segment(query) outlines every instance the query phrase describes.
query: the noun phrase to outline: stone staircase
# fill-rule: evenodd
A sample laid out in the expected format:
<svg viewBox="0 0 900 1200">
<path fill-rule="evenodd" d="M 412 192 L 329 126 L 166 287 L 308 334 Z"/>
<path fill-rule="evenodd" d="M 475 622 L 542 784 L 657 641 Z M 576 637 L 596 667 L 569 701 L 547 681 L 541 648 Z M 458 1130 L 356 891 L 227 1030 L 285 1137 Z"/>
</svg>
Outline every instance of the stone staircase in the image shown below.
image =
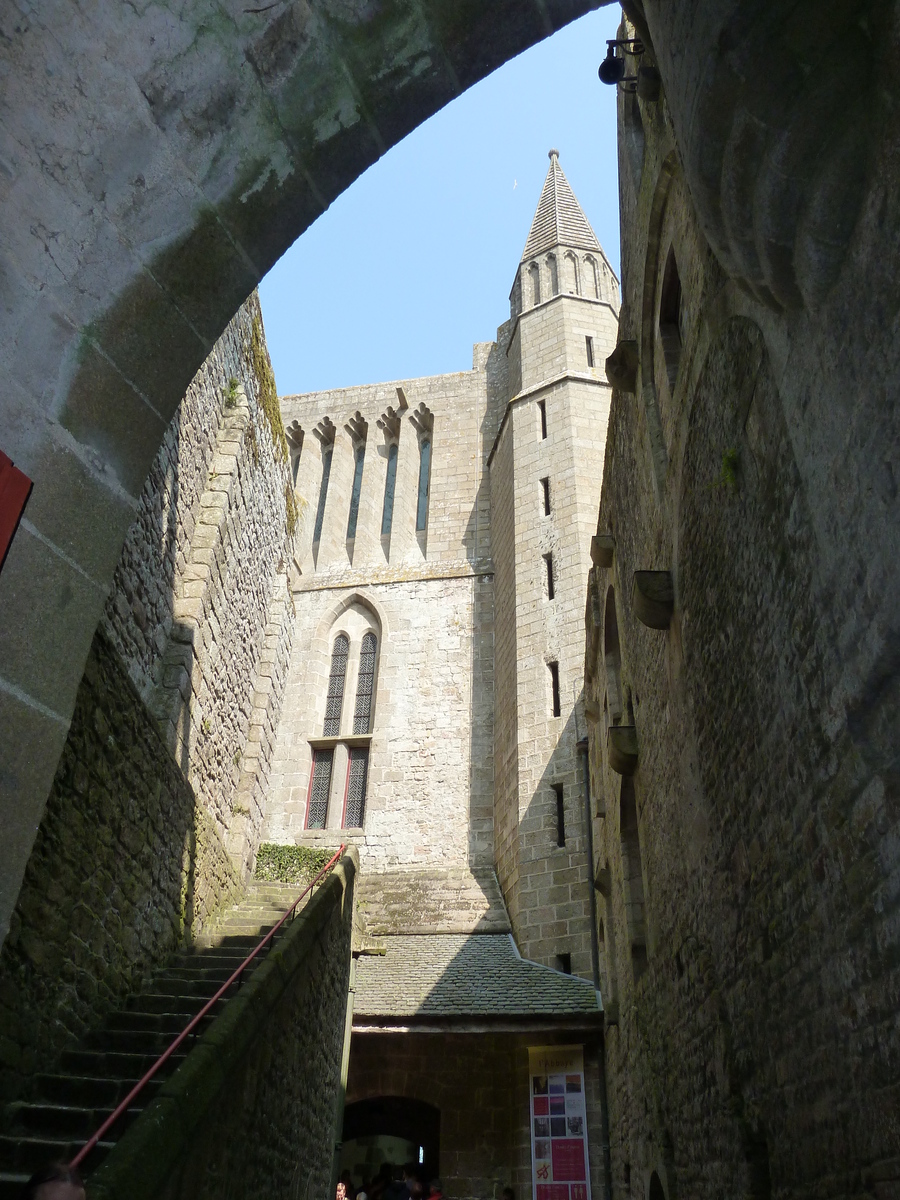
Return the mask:
<svg viewBox="0 0 900 1200">
<path fill-rule="evenodd" d="M 230 910 L 213 932 L 202 934 L 191 948 L 178 954 L 167 967 L 156 974 L 145 991 L 131 997 L 121 1010 L 109 1014 L 102 1028 L 87 1034 L 80 1044 L 64 1053 L 55 1072 L 37 1075 L 30 1099 L 7 1105 L 0 1136 L 0 1200 L 16 1200 L 31 1173 L 53 1161 L 70 1161 L 160 1055 L 276 923 L 302 889 L 302 885 L 266 884 L 253 884 L 242 902 Z M 82 1166 L 86 1177 L 96 1168 L 128 1126 L 185 1059 L 193 1042 L 193 1035 L 177 1051 Z M 197 1028 L 199 1037 L 227 1003 L 231 992 L 222 998 Z M 265 957 L 265 951 L 248 969 L 244 981 Z"/>
</svg>

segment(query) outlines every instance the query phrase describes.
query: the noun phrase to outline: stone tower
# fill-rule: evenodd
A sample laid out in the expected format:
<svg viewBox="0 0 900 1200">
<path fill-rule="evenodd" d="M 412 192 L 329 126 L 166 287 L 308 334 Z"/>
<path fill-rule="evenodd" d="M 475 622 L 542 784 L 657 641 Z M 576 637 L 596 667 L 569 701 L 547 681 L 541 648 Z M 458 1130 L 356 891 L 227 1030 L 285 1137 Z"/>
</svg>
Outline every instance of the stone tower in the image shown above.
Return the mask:
<svg viewBox="0 0 900 1200">
<path fill-rule="evenodd" d="M 590 880 L 581 740 L 586 736 L 582 694 L 583 658 L 583 602 L 600 491 L 611 390 L 601 368 L 615 346 L 619 303 L 616 278 L 552 150 L 550 166 L 511 293 L 511 323 L 507 326 L 508 402 L 490 462 L 493 555 L 495 571 L 495 861 L 519 946 L 526 957 L 588 977 L 593 973 L 590 924 Z"/>
</svg>

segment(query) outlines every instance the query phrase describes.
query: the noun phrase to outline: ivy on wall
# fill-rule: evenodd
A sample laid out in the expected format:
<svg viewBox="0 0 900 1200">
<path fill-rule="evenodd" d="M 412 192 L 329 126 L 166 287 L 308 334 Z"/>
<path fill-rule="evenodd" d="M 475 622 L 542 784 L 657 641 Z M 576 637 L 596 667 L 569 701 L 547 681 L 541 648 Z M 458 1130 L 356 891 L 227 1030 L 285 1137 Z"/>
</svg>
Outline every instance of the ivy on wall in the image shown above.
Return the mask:
<svg viewBox="0 0 900 1200">
<path fill-rule="evenodd" d="M 271 843 L 262 843 L 259 848 L 256 861 L 255 878 L 261 881 L 304 884 L 310 881 L 333 857 L 334 850 L 292 845 L 282 845 Z"/>
</svg>

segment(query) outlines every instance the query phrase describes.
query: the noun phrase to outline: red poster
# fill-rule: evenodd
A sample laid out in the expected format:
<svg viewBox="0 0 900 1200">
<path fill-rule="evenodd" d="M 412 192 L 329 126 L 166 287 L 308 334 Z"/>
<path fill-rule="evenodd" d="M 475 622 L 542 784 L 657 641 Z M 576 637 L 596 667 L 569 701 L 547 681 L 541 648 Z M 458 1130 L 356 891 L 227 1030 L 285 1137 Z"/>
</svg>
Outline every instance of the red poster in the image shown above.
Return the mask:
<svg viewBox="0 0 900 1200">
<path fill-rule="evenodd" d="M 569 1189 L 567 1184 L 551 1183 L 553 1184 L 538 1184 L 536 1188 L 536 1200 L 569 1200 Z"/>
<path fill-rule="evenodd" d="M 584 1146 L 583 1138 L 554 1138 L 551 1143 L 552 1165 L 552 1172 L 554 1181 L 584 1181 L 586 1177 Z"/>
</svg>

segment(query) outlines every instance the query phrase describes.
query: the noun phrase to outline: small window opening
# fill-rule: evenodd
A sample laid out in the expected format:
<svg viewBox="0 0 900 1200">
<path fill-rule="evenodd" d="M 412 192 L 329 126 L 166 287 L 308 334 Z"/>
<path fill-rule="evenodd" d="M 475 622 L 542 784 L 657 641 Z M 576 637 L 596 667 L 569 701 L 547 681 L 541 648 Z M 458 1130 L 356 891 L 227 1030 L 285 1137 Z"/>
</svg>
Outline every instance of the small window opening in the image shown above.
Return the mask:
<svg viewBox="0 0 900 1200">
<path fill-rule="evenodd" d="M 564 801 L 564 790 L 561 784 L 552 785 L 552 789 L 554 793 L 556 808 L 556 835 L 557 839 L 556 843 L 558 847 L 564 847 L 566 843 L 565 814 Z"/>
<path fill-rule="evenodd" d="M 321 536 L 331 468 L 333 455 L 332 448 L 328 447 L 323 453 L 322 475 L 320 485 L 317 510 L 314 528 L 313 543 L 319 543 Z"/>
<path fill-rule="evenodd" d="M 421 1166 L 424 1162 L 424 1146 L 420 1146 L 419 1150 L 418 1162 Z"/>
<path fill-rule="evenodd" d="M 567 952 L 556 955 L 557 968 L 560 972 L 571 975 L 572 974 L 571 953 Z"/>
<path fill-rule="evenodd" d="M 417 532 L 426 530 L 430 481 L 431 443 L 429 439 L 423 439 L 420 443 L 420 465 L 418 487 L 418 494 L 416 528 Z"/>
<path fill-rule="evenodd" d="M 594 359 L 593 338 L 590 336 L 585 336 L 587 366 L 592 369 L 595 366 Z"/>
<path fill-rule="evenodd" d="M 554 574 L 553 558 L 552 553 L 547 553 L 544 558 L 546 573 L 546 579 L 547 599 L 552 601 L 555 597 Z"/>
<path fill-rule="evenodd" d="M 682 334 L 683 310 L 681 284 L 674 249 L 670 247 L 666 261 L 660 298 L 659 317 L 659 328 L 660 338 L 670 390 L 674 390 L 681 353 L 683 339 Z"/>
<path fill-rule="evenodd" d="M 560 691 L 559 668 L 558 662 L 549 662 L 548 669 L 550 674 L 551 686 L 551 708 L 553 717 L 559 717 L 561 713 Z"/>
<path fill-rule="evenodd" d="M 537 404 L 539 414 L 540 426 L 540 435 L 542 440 L 547 439 L 547 423 L 546 402 L 538 399 Z"/>
<path fill-rule="evenodd" d="M 543 511 L 544 515 L 550 515 L 551 511 L 550 488 L 550 481 L 548 476 L 540 480 L 543 504 Z"/>
<path fill-rule="evenodd" d="M 388 457 L 386 473 L 381 534 L 387 537 L 391 532 L 394 498 L 396 483 L 398 448 L 397 443 L 392 442 L 388 449 Z"/>
<path fill-rule="evenodd" d="M 356 535 L 365 455 L 365 445 L 361 444 L 356 448 L 354 473 L 347 530 L 347 540 L 354 539 Z"/>
</svg>

